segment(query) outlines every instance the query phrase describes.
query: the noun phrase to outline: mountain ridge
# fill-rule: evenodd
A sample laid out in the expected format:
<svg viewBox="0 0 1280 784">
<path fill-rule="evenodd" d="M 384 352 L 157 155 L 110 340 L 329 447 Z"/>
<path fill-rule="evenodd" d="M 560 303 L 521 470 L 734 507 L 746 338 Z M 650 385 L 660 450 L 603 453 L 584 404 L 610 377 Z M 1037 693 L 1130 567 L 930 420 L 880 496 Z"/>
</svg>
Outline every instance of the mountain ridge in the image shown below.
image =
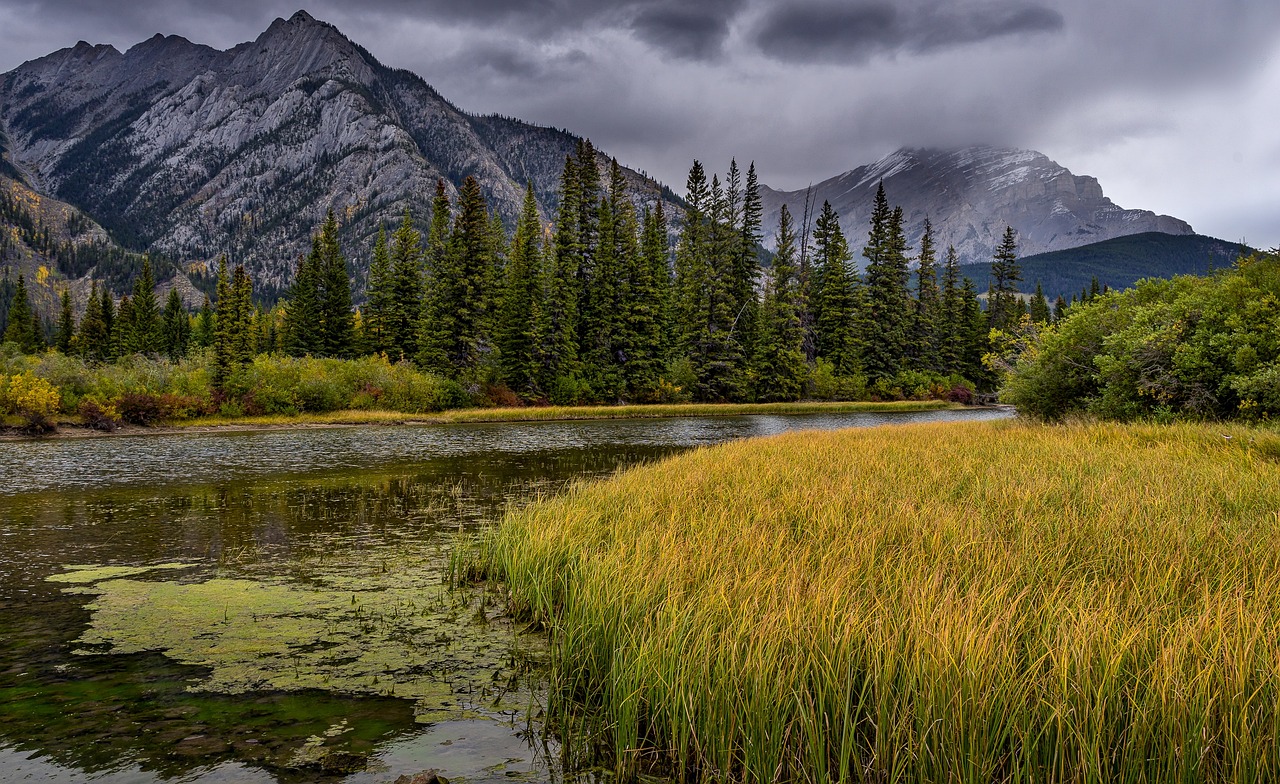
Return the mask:
<svg viewBox="0 0 1280 784">
<path fill-rule="evenodd" d="M 889 204 L 903 206 L 907 238 L 912 247 L 918 247 L 925 218 L 931 218 L 939 251 L 954 243 L 963 264 L 989 261 L 1007 225 L 1018 231 L 1020 254 L 1029 255 L 1084 245 L 1119 236 L 1155 231 L 1171 234 L 1194 234 L 1189 223 L 1149 211 L 1121 209 L 1105 196 L 1096 178 L 1075 174 L 1038 151 L 979 145 L 952 149 L 902 148 L 870 164 L 859 166 L 808 188 L 789 192 L 762 187 L 766 228 L 776 224 L 781 205 L 785 203 L 794 216 L 802 216 L 807 191 L 815 214 L 825 200 L 838 212 L 856 262 L 860 262 L 876 188 L 883 182 Z"/>
<path fill-rule="evenodd" d="M 81 43 L 29 62 L 0 77 L 0 131 L 6 134 L 13 163 L 34 175 L 34 187 L 85 210 L 125 246 L 182 259 L 212 260 L 224 251 L 247 265 L 266 293 L 280 293 L 289 283 L 296 260 L 330 206 L 344 223 L 343 243 L 349 257 L 366 256 L 376 229 L 412 206 L 421 223 L 437 179 L 444 179 L 452 197 L 464 177 L 476 176 L 494 210 L 510 223 L 517 213 L 526 182 L 531 182 L 544 209 L 552 209 L 564 159 L 582 140 L 570 133 L 503 117 L 466 114 L 415 74 L 386 66 L 331 25 L 302 12 L 275 21 L 253 41 L 220 51 L 177 36 L 156 35 L 121 53 L 112 46 Z M 661 185 L 629 169 L 626 178 L 639 200 L 677 202 Z M 598 152 L 598 166 L 609 160 Z"/>
</svg>

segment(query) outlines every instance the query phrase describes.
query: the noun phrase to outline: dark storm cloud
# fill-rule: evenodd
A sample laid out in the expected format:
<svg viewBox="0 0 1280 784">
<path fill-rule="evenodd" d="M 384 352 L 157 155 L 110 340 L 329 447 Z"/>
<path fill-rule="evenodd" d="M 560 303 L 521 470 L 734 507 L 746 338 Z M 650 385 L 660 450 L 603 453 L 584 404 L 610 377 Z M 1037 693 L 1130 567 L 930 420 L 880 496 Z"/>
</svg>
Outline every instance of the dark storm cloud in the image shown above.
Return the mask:
<svg viewBox="0 0 1280 784">
<path fill-rule="evenodd" d="M 767 55 L 784 60 L 806 62 L 814 61 L 861 62 L 875 54 L 902 50 L 919 53 L 1010 36 L 1063 31 L 1065 23 L 1063 16 L 1055 10 L 1036 5 L 1017 2 L 982 3 L 950 8 L 927 5 L 918 7 L 890 2 L 794 2 L 772 6 L 760 19 L 754 32 L 754 42 Z"/>
<path fill-rule="evenodd" d="M 724 43 L 728 36 L 730 22 L 738 9 L 738 3 L 702 3 L 694 5 L 683 4 L 651 5 L 637 9 L 630 28 L 644 41 L 679 57 L 698 60 L 713 59 L 721 54 Z"/>
</svg>

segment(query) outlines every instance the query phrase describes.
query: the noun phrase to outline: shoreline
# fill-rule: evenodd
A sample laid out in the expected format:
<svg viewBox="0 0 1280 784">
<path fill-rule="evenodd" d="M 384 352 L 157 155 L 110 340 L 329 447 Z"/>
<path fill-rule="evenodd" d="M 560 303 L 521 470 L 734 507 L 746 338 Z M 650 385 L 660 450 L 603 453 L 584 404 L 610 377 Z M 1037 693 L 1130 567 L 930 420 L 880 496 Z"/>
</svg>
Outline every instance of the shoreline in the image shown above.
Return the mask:
<svg viewBox="0 0 1280 784">
<path fill-rule="evenodd" d="M 850 402 L 814 402 L 742 404 L 667 404 L 566 407 L 475 408 L 451 410 L 426 414 L 406 414 L 401 412 L 352 410 L 319 414 L 228 418 L 210 417 L 153 426 L 122 424 L 110 432 L 95 430 L 74 422 L 59 422 L 56 431 L 36 436 L 23 434 L 15 428 L 0 429 L 0 441 L 17 442 L 106 437 L 121 437 L 191 433 L 219 433 L 396 426 L 641 419 L 763 415 L 873 413 L 902 413 L 991 408 L 987 406 L 968 406 L 940 401 Z"/>
</svg>

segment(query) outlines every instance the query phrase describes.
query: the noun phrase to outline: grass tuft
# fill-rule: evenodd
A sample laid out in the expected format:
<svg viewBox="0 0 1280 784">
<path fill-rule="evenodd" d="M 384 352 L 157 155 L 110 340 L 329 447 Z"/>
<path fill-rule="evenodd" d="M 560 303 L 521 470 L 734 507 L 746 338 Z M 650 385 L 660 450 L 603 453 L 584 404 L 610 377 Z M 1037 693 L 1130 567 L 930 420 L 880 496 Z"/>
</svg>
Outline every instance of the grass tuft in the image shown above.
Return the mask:
<svg viewBox="0 0 1280 784">
<path fill-rule="evenodd" d="M 464 572 L 504 579 L 514 608 L 552 632 L 554 693 L 598 723 L 592 741 L 604 743 L 622 775 L 657 769 L 687 780 L 843 782 L 1236 782 L 1280 779 L 1280 462 L 1280 435 L 1267 431 L 1201 426 L 1040 425 L 1001 422 L 927 425 L 825 433 L 803 432 L 697 450 L 514 511 L 470 553 Z"/>
</svg>

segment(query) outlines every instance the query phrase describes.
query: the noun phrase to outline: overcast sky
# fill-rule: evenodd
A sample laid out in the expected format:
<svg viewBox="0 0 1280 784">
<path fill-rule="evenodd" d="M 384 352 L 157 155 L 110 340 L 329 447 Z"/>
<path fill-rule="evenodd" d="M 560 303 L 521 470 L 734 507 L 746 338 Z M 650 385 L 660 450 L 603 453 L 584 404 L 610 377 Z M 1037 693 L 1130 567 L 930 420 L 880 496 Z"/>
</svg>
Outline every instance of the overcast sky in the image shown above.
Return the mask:
<svg viewBox="0 0 1280 784">
<path fill-rule="evenodd" d="M 589 136 L 599 147 L 681 191 L 693 158 L 723 172 L 731 157 L 756 162 L 764 183 L 796 189 L 871 161 L 901 146 L 1012 145 L 1038 150 L 1076 172 L 1098 177 L 1107 195 L 1123 207 L 1149 209 L 1188 220 L 1198 232 L 1266 247 L 1280 246 L 1280 3 L 1275 0 L 536 0 L 313 0 L 304 9 L 337 27 L 388 65 L 412 69 L 466 111 L 501 113 Z M 277 16 L 289 17 L 303 0 L 105 0 L 101 2 L 0 0 L 0 72 L 82 39 L 125 49 L 159 31 L 224 48 L 256 37 Z"/>
</svg>

